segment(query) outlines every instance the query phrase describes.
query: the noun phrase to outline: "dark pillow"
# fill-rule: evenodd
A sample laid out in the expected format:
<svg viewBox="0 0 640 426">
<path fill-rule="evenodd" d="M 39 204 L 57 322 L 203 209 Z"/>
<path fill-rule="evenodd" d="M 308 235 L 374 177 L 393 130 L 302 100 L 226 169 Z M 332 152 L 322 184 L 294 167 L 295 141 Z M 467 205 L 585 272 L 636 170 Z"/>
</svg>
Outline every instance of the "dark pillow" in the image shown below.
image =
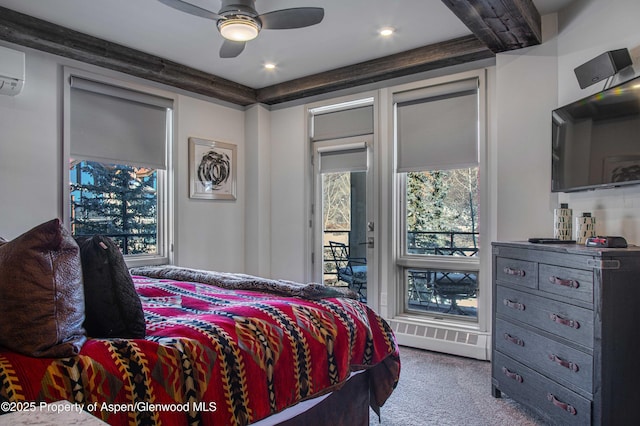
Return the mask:
<svg viewBox="0 0 640 426">
<path fill-rule="evenodd" d="M 91 237 L 78 237 L 77 241 L 80 247 L 84 284 L 86 317 L 84 325 L 89 337 L 106 338 L 145 338 L 146 328 L 144 316 L 140 299 L 137 293 L 120 249 L 110 238 L 99 235 Z"/>
<path fill-rule="evenodd" d="M 84 304 L 83 287 L 79 251 L 77 244 L 59 219 L 54 219 L 32 229 L 11 241 L 0 243 L 0 345 L 16 352 L 35 357 L 66 357 L 78 354 L 86 339 L 82 325 L 84 318 Z"/>
</svg>

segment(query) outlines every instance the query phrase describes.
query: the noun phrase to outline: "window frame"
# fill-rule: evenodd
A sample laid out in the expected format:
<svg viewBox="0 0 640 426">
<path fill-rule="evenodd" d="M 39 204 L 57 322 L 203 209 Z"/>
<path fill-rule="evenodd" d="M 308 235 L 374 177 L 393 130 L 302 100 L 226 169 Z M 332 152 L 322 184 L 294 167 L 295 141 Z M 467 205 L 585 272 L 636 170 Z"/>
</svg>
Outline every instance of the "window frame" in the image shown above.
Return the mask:
<svg viewBox="0 0 640 426">
<path fill-rule="evenodd" d="M 447 317 L 455 321 L 466 322 L 478 322 L 478 316 L 472 318 L 456 315 L 439 313 L 425 310 L 410 309 L 408 301 L 409 287 L 408 270 L 424 270 L 464 272 L 475 272 L 480 286 L 480 247 L 478 251 L 478 256 L 467 257 L 427 254 L 408 254 L 407 239 L 407 197 L 406 190 L 407 172 L 396 172 L 400 188 L 399 193 L 399 218 L 398 229 L 399 249 L 396 264 L 399 269 L 398 275 L 400 279 L 400 294 L 398 299 L 401 304 L 400 312 L 414 316 L 425 317 Z M 480 301 L 478 294 L 477 300 L 479 316 Z"/>
<path fill-rule="evenodd" d="M 447 322 L 460 324 L 481 330 L 487 330 L 490 323 L 490 275 L 483 271 L 487 254 L 488 222 L 487 216 L 489 200 L 486 188 L 488 188 L 486 153 L 487 149 L 486 131 L 487 127 L 486 109 L 487 95 L 486 90 L 487 78 L 485 69 L 467 72 L 399 86 L 390 89 L 389 94 L 391 123 L 390 127 L 393 144 L 393 157 L 394 205 L 392 243 L 395 247 L 392 267 L 396 283 L 394 291 L 395 301 L 391 317 L 404 317 L 421 318 L 428 321 L 435 320 L 442 321 L 442 315 L 426 312 L 418 312 L 408 309 L 407 302 L 408 288 L 407 269 L 445 270 L 471 272 L 477 273 L 479 289 L 477 297 L 478 315 L 473 321 L 454 315 L 446 316 Z M 406 187 L 407 172 L 397 172 L 397 138 L 394 93 L 398 93 L 422 89 L 477 76 L 479 81 L 478 94 L 479 107 L 478 111 L 479 121 L 478 138 L 478 170 L 480 175 L 478 207 L 479 221 L 478 225 L 480 242 L 477 257 L 466 257 L 439 255 L 421 255 L 407 253 L 406 222 L 406 210 L 407 206 Z"/>
<path fill-rule="evenodd" d="M 70 184 L 69 167 L 71 156 L 70 131 L 71 122 L 70 118 L 71 110 L 71 77 L 75 76 L 131 90 L 172 99 L 175 106 L 167 112 L 166 166 L 165 170 L 157 169 L 157 233 L 157 244 L 158 252 L 153 254 L 143 254 L 125 255 L 125 261 L 129 267 L 164 264 L 170 264 L 173 260 L 173 199 L 173 149 L 175 137 L 174 119 L 177 100 L 174 94 L 145 86 L 79 69 L 68 67 L 63 67 L 63 98 L 62 129 L 63 135 L 61 185 L 61 202 L 60 214 L 66 227 L 70 230 L 70 224 L 69 220 L 71 212 L 70 199 Z"/>
</svg>

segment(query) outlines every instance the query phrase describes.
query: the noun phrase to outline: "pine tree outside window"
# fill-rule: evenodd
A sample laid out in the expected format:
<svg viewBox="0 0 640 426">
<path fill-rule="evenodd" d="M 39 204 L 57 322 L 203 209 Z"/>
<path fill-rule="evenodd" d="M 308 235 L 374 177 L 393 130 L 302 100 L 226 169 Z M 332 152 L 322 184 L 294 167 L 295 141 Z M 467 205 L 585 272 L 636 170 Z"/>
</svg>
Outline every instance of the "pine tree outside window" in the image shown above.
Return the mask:
<svg viewBox="0 0 640 426">
<path fill-rule="evenodd" d="M 105 164 L 89 161 L 74 161 L 70 169 L 71 199 L 71 231 L 74 236 L 90 236 L 98 234 L 110 237 L 120 248 L 124 255 L 149 254 L 158 254 L 158 218 L 157 171 L 153 169 L 114 164 Z"/>
</svg>

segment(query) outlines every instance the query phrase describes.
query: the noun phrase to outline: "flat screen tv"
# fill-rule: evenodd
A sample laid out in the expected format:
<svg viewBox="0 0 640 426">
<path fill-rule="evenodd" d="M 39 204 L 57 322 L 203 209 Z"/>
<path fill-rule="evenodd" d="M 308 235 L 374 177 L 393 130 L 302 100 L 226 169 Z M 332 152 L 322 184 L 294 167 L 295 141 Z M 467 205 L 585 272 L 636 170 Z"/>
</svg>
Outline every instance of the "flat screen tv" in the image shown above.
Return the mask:
<svg viewBox="0 0 640 426">
<path fill-rule="evenodd" d="M 636 184 L 640 184 L 640 76 L 626 82 L 552 111 L 552 192 L 569 192 Z"/>
</svg>

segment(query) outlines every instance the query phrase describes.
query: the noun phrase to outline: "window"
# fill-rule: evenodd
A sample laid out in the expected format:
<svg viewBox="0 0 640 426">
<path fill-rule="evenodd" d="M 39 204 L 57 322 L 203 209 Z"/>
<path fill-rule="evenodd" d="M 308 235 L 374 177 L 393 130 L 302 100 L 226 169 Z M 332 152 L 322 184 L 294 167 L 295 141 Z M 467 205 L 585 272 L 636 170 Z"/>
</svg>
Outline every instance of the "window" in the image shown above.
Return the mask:
<svg viewBox="0 0 640 426">
<path fill-rule="evenodd" d="M 427 171 L 407 173 L 405 178 L 406 216 L 406 253 L 414 255 L 434 255 L 475 257 L 478 253 L 478 167 L 460 169 Z"/>
<path fill-rule="evenodd" d="M 479 244 L 478 220 L 479 204 L 479 123 L 478 78 L 472 78 L 394 94 L 397 169 L 400 191 L 399 250 L 398 265 L 402 279 L 402 290 L 405 312 L 440 317 L 453 317 L 464 320 L 477 321 L 479 284 L 478 277 L 479 264 L 478 260 Z"/>
<path fill-rule="evenodd" d="M 478 221 L 478 167 L 470 168 L 406 173 L 403 177 L 405 182 L 405 219 L 404 238 L 405 256 L 423 256 L 433 258 L 406 268 L 406 280 L 407 292 L 406 309 L 411 312 L 456 315 L 476 319 L 477 315 L 478 276 L 476 262 L 479 244 Z M 445 268 L 428 268 L 430 261 L 446 256 L 449 261 Z M 461 270 L 456 258 L 473 261 L 470 266 L 473 270 Z"/>
<path fill-rule="evenodd" d="M 72 235 L 77 236 L 106 235 L 114 240 L 128 260 L 149 258 L 164 259 L 168 256 L 167 239 L 167 154 L 170 143 L 173 100 L 78 76 L 73 74 L 69 79 L 70 84 L 68 98 L 69 105 L 69 218 Z"/>
</svg>

